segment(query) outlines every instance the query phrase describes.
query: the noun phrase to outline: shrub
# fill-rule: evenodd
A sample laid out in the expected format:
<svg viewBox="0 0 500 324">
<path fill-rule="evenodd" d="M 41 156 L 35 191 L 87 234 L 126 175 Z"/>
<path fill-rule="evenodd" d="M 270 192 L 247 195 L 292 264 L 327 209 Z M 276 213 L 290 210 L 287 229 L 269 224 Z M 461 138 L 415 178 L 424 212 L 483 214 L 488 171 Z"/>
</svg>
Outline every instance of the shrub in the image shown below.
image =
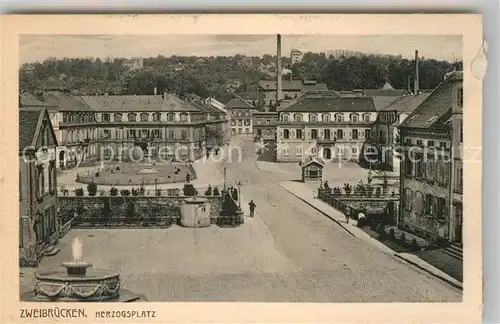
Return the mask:
<svg viewBox="0 0 500 324">
<path fill-rule="evenodd" d="M 145 194 L 145 190 L 143 186 L 141 186 L 139 190 L 139 194 L 142 196 L 146 195 Z"/>
<path fill-rule="evenodd" d="M 130 190 L 126 189 L 124 189 L 120 191 L 120 194 L 123 196 L 130 196 L 131 193 Z"/>
<path fill-rule="evenodd" d="M 74 190 L 75 194 L 75 196 L 84 196 L 84 192 L 83 188 L 78 188 Z"/>
<path fill-rule="evenodd" d="M 333 190 L 334 195 L 338 195 L 338 196 L 342 195 L 342 192 L 340 187 L 335 187 Z"/>
<path fill-rule="evenodd" d="M 207 189 L 204 194 L 206 195 L 204 196 L 211 196 L 212 194 L 212 189 L 210 185 L 209 185 Z"/>
<path fill-rule="evenodd" d="M 184 197 L 185 196 L 194 196 L 196 195 L 196 191 L 195 187 L 191 184 L 185 184 L 183 190 Z"/>
<path fill-rule="evenodd" d="M 220 196 L 220 193 L 217 187 L 215 187 L 213 191 L 213 196 Z"/>
<path fill-rule="evenodd" d="M 131 192 L 133 196 L 138 196 L 140 192 L 140 190 L 135 188 L 134 189 L 133 187 Z"/>
<path fill-rule="evenodd" d="M 173 197 L 175 197 L 180 196 L 180 192 L 179 188 L 169 188 L 171 189 L 167 189 L 167 195 Z"/>
<path fill-rule="evenodd" d="M 110 190 L 110 195 L 113 196 L 117 196 L 118 194 L 118 189 L 116 187 L 112 187 Z"/>
<path fill-rule="evenodd" d="M 97 184 L 93 183 L 91 183 L 87 185 L 87 189 L 89 197 L 90 196 L 95 196 L 97 193 Z"/>
<path fill-rule="evenodd" d="M 348 183 L 344 183 L 344 187 L 343 185 L 344 190 L 348 196 L 349 195 L 350 195 L 352 191 L 352 185 L 351 185 Z"/>
<path fill-rule="evenodd" d="M 95 175 L 95 177 L 100 177 L 100 173 L 98 172 L 96 172 Z"/>
</svg>

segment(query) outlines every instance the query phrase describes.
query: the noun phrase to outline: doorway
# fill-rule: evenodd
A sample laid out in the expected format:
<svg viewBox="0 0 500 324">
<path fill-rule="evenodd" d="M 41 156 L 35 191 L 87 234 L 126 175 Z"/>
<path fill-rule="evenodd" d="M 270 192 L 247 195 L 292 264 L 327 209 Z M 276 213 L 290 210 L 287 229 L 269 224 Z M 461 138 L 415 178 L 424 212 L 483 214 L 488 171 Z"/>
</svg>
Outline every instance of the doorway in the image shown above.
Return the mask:
<svg viewBox="0 0 500 324">
<path fill-rule="evenodd" d="M 332 153 L 330 148 L 324 148 L 323 151 L 323 158 L 326 160 L 330 160 L 332 156 Z"/>
<path fill-rule="evenodd" d="M 455 237 L 454 241 L 458 243 L 462 244 L 462 236 L 463 230 L 462 232 L 463 216 L 463 208 L 462 203 L 456 203 L 454 207 L 455 213 L 455 231 L 454 235 Z"/>
</svg>

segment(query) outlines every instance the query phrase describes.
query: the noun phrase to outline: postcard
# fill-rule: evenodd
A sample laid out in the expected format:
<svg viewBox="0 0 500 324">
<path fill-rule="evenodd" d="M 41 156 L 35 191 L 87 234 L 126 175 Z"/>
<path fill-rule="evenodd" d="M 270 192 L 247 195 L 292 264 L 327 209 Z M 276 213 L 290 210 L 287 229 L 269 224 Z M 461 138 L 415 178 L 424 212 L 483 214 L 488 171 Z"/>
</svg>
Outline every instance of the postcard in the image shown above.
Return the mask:
<svg viewBox="0 0 500 324">
<path fill-rule="evenodd" d="M 486 47 L 482 39 L 482 16 L 474 14 L 238 15 L 15 15 L 3 17 L 2 70 L 2 317 L 3 323 L 198 322 L 316 322 L 471 323 L 481 320 L 482 293 L 481 226 L 481 152 L 482 80 L 486 67 Z"/>
</svg>

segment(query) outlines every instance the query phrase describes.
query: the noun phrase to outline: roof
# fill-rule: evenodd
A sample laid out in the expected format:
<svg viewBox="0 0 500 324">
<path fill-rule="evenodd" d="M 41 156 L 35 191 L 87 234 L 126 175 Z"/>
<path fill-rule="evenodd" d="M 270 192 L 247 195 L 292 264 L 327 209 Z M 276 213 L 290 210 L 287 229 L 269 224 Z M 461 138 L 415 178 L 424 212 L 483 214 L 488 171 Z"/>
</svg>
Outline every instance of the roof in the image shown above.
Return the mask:
<svg viewBox="0 0 500 324">
<path fill-rule="evenodd" d="M 409 93 L 409 91 L 405 89 L 364 89 L 363 91 L 366 97 L 367 96 L 374 97 L 378 96 L 389 97 L 397 97 L 402 96 Z"/>
<path fill-rule="evenodd" d="M 380 89 L 381 90 L 395 90 L 391 84 L 387 81 L 386 82 Z"/>
<path fill-rule="evenodd" d="M 223 111 L 216 108 L 211 105 L 204 102 L 190 102 L 193 104 L 197 107 L 202 111 L 207 113 L 216 114 L 225 114 Z"/>
<path fill-rule="evenodd" d="M 58 110 L 63 111 L 80 111 L 78 112 L 87 111 L 92 111 L 91 107 L 83 101 L 81 97 L 77 96 L 61 91 L 50 91 L 45 93 L 44 94 L 44 102 L 54 105 Z"/>
<path fill-rule="evenodd" d="M 322 83 L 317 83 L 319 84 L 315 84 L 307 85 L 308 84 L 303 85 L 303 90 L 328 90 L 326 84 Z"/>
<path fill-rule="evenodd" d="M 24 148 L 34 145 L 35 135 L 43 117 L 44 108 L 21 108 L 19 111 L 19 125 L 23 127 L 19 127 L 19 149 L 21 152 Z"/>
<path fill-rule="evenodd" d="M 373 98 L 376 110 L 378 111 L 383 109 L 395 101 L 398 97 L 390 96 L 375 96 L 371 98 Z"/>
<path fill-rule="evenodd" d="M 101 111 L 131 112 L 138 111 L 145 111 L 149 112 L 154 111 L 190 112 L 204 111 L 197 105 L 189 102 L 186 102 L 172 94 L 168 94 L 164 95 L 122 95 L 114 96 L 110 95 L 106 96 L 82 96 L 83 101 L 94 110 Z"/>
<path fill-rule="evenodd" d="M 292 90 L 300 91 L 304 88 L 303 87 L 302 81 L 298 80 L 283 80 L 282 83 L 282 90 L 287 91 L 294 91 Z M 259 87 L 265 90 L 276 90 L 277 86 L 277 81 L 264 81 L 264 80 L 259 82 Z"/>
<path fill-rule="evenodd" d="M 409 95 L 400 97 L 395 100 L 387 106 L 380 110 L 385 111 L 394 110 L 400 112 L 405 112 L 410 113 L 414 111 L 429 95 L 428 93 L 422 93 L 415 95 Z"/>
<path fill-rule="evenodd" d="M 298 112 L 335 112 L 340 111 L 367 112 L 374 112 L 376 111 L 373 99 L 370 97 L 315 97 L 317 98 L 312 97 L 304 96 L 291 105 L 281 111 Z"/>
<path fill-rule="evenodd" d="M 444 126 L 442 122 L 443 116 L 447 115 L 452 108 L 452 91 L 454 83 L 463 81 L 463 73 L 460 71 L 455 71 L 450 74 L 442 83 L 437 86 L 434 90 L 404 121 L 401 125 L 401 127 L 423 128 L 438 128 Z"/>
<path fill-rule="evenodd" d="M 256 101 L 259 100 L 259 93 L 257 92 L 238 92 L 237 95 L 246 100 Z"/>
<path fill-rule="evenodd" d="M 309 156 L 308 156 L 301 161 L 301 166 L 302 168 L 313 163 L 320 164 L 318 165 L 324 166 L 325 164 L 325 162 L 320 158 L 316 156 L 311 155 Z"/>
<path fill-rule="evenodd" d="M 238 95 L 234 95 L 233 99 L 232 99 L 224 105 L 228 109 L 254 109 L 255 107 L 249 103 L 249 102 Z"/>
<path fill-rule="evenodd" d="M 45 102 L 40 101 L 36 96 L 30 93 L 25 92 L 21 94 L 20 95 L 20 107 L 55 107 L 55 105 Z"/>
</svg>

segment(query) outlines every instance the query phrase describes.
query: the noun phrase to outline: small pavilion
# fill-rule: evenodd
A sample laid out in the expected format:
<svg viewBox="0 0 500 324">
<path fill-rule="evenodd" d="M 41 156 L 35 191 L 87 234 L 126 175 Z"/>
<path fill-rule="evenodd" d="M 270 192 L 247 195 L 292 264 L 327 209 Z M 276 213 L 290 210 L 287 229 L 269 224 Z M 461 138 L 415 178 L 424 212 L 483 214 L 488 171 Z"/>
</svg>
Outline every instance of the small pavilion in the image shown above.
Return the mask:
<svg viewBox="0 0 500 324">
<path fill-rule="evenodd" d="M 315 181 L 322 181 L 322 176 L 323 170 L 325 163 L 321 158 L 310 155 L 300 162 L 302 173 L 302 182 Z"/>
</svg>

